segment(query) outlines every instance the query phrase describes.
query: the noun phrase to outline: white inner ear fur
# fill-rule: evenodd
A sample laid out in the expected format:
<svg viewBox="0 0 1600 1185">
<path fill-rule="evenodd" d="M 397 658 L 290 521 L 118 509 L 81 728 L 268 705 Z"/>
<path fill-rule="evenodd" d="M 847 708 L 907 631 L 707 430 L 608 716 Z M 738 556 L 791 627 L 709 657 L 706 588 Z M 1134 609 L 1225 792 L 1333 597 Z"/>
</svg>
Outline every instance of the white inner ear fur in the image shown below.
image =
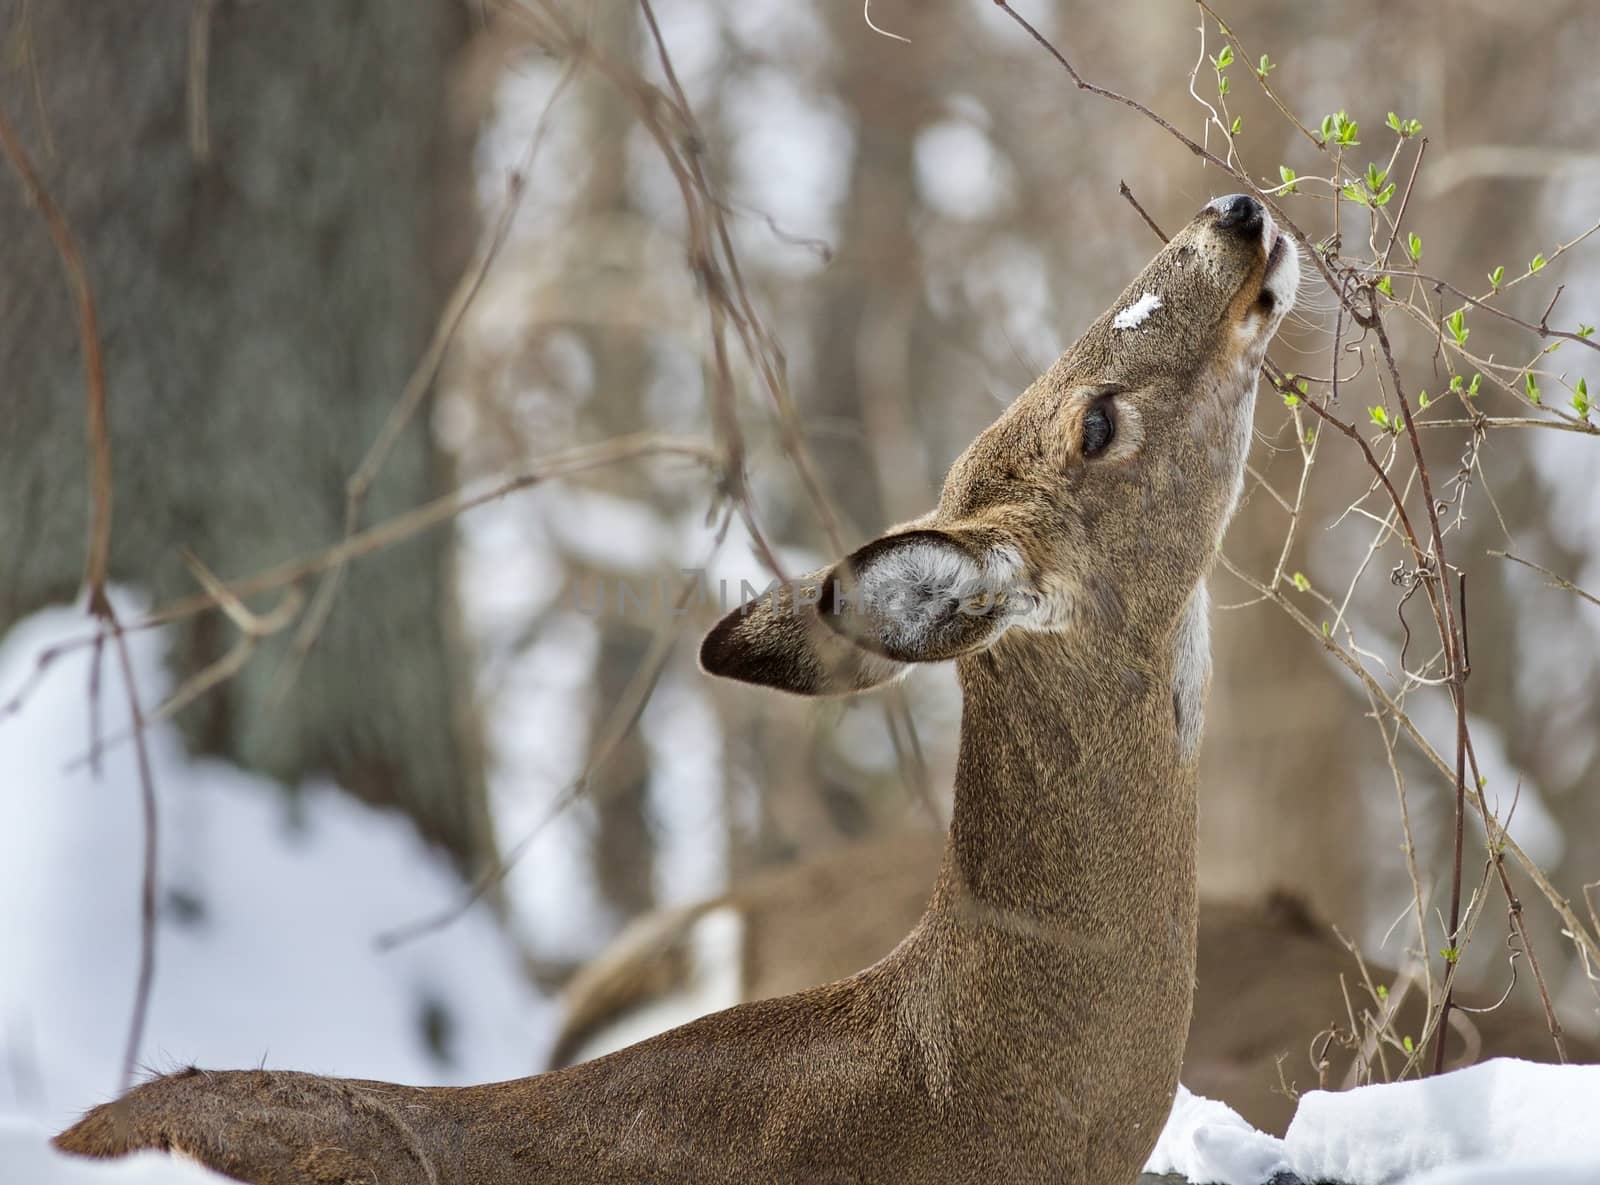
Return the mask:
<svg viewBox="0 0 1600 1185">
<path fill-rule="evenodd" d="M 1013 546 L 992 548 L 979 560 L 954 546 L 920 538 L 883 552 L 858 574 L 860 595 L 877 611 L 884 628 L 891 632 L 883 641 L 899 649 L 914 651 L 924 642 L 935 625 L 957 612 L 999 616 L 999 629 L 1032 611 L 1038 600 L 1027 585 L 1026 569 L 1020 554 Z"/>
</svg>

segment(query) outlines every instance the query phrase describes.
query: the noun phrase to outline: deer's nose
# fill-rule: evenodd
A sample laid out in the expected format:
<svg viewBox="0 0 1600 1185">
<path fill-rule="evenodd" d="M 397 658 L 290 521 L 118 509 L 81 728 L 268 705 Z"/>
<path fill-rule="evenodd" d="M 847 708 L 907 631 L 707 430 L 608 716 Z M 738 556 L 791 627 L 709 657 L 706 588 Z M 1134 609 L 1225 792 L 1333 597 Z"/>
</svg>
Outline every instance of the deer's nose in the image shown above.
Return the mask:
<svg viewBox="0 0 1600 1185">
<path fill-rule="evenodd" d="M 1216 212 L 1216 226 L 1221 229 L 1235 231 L 1243 236 L 1260 235 L 1264 222 L 1264 211 L 1259 202 L 1249 195 L 1234 194 L 1216 198 L 1209 204 L 1209 208 Z"/>
</svg>

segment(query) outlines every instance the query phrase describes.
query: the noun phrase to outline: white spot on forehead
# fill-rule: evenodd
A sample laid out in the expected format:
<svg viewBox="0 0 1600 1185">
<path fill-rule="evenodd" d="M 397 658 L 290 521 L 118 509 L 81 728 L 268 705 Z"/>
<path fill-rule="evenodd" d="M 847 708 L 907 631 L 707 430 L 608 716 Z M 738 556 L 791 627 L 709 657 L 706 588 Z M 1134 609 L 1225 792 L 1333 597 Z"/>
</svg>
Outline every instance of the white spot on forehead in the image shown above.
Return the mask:
<svg viewBox="0 0 1600 1185">
<path fill-rule="evenodd" d="M 1112 328 L 1118 330 L 1138 329 L 1148 318 L 1153 313 L 1163 306 L 1159 297 L 1152 293 L 1146 292 L 1136 301 L 1119 312 L 1112 321 Z"/>
</svg>

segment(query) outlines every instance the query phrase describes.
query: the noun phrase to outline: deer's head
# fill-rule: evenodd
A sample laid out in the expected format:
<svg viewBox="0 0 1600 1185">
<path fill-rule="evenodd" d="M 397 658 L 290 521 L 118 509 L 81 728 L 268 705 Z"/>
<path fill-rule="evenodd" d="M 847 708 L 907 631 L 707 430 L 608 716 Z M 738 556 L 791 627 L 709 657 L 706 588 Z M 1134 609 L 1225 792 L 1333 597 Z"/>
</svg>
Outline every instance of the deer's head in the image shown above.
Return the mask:
<svg viewBox="0 0 1600 1185">
<path fill-rule="evenodd" d="M 1268 342 L 1293 303 L 1300 272 L 1295 249 L 1255 199 L 1237 194 L 1212 201 L 1170 241 L 1076 344 L 971 444 L 951 468 L 936 510 L 875 540 L 834 566 L 808 575 L 728 614 L 705 638 L 700 659 L 708 672 L 804 694 L 846 693 L 875 686 L 917 662 L 949 660 L 990 647 L 1008 631 L 1097 631 L 1154 638 L 1169 638 L 1209 564 L 1240 493 L 1250 436 L 1256 379 Z"/>
</svg>

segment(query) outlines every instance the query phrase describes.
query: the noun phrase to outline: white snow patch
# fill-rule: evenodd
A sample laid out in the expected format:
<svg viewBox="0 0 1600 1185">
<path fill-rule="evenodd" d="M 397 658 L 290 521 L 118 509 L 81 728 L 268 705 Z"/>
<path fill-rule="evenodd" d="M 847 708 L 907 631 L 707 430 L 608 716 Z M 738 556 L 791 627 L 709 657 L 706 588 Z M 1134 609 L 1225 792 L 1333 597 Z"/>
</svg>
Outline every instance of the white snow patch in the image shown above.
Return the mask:
<svg viewBox="0 0 1600 1185">
<path fill-rule="evenodd" d="M 0 1117 L 0 1182 L 18 1185 L 234 1185 L 227 1179 L 184 1157 L 151 1151 L 111 1161 L 86 1159 L 59 1152 L 49 1142 L 51 1132 L 32 1121 Z"/>
<path fill-rule="evenodd" d="M 1112 327 L 1117 330 L 1130 330 L 1139 328 L 1153 313 L 1163 307 L 1159 297 L 1152 293 L 1146 292 L 1136 301 L 1125 308 L 1114 317 Z"/>
<path fill-rule="evenodd" d="M 1284 1140 L 1296 1172 L 1308 1180 L 1334 1179 L 1349 1185 L 1390 1185 L 1430 1169 L 1475 1162 L 1518 1164 L 1553 1162 L 1591 1168 L 1590 1181 L 1600 1181 L 1600 1152 L 1594 1137 L 1596 1115 L 1600 1117 L 1600 1066 L 1549 1066 L 1512 1059 L 1496 1059 L 1435 1078 L 1375 1085 L 1348 1092 L 1312 1091 L 1303 1096 Z"/>
<path fill-rule="evenodd" d="M 1427 1172 L 1406 1181 L 1404 1185 L 1596 1185 L 1600 1180 L 1600 1160 L 1586 1164 L 1578 1164 L 1542 1161 L 1525 1161 L 1514 1164 L 1482 1164 L 1458 1165 Z"/>
<path fill-rule="evenodd" d="M 267 1065 L 418 1083 L 478 1082 L 527 1074 L 537 1063 L 550 1013 L 524 979 L 517 954 L 488 909 L 475 907 L 453 924 L 386 954 L 373 945 L 378 933 L 451 907 L 465 892 L 457 873 L 396 813 L 371 809 L 324 783 L 303 786 L 293 806 L 280 786 L 221 761 L 190 759 L 172 727 L 158 724 L 147 736 L 161 820 L 156 974 L 139 1063 L 158 1070 L 189 1062 L 218 1067 Z M 105 753 L 98 781 L 86 767 L 68 768 L 87 748 L 90 650 L 83 647 L 55 661 L 18 714 L 0 721 L 0 1112 L 19 1112 L 56 1129 L 117 1091 L 138 963 L 141 820 L 133 748 L 121 743 Z M 0 701 L 23 685 L 44 647 L 93 632 L 85 612 L 60 607 L 27 618 L 0 640 Z M 142 699 L 148 709 L 169 691 L 161 633 L 151 630 L 126 635 Z M 102 734 L 114 738 L 128 721 L 116 658 L 107 655 L 101 670 Z M 441 1024 L 443 1057 L 423 1039 L 427 1016 Z M 121 593 L 114 597 L 123 620 L 136 619 L 142 607 Z M 6 1175 L 11 1165 L 0 1155 L 0 1182 L 33 1180 Z"/>
<path fill-rule="evenodd" d="M 1281 1140 L 1256 1130 L 1226 1104 L 1198 1096 L 1180 1085 L 1168 1121 L 1144 1168 L 1151 1173 L 1179 1173 L 1192 1182 L 1216 1182 L 1231 1185 L 1258 1185 L 1289 1166 L 1288 1156 Z"/>
<path fill-rule="evenodd" d="M 1511 1059 L 1496 1059 L 1435 1078 L 1370 1086 L 1343 1092 L 1312 1091 L 1303 1096 L 1284 1140 L 1257 1131 L 1225 1105 L 1195 1096 L 1180 1087 L 1170 1118 L 1145 1168 L 1150 1172 L 1180 1172 L 1190 1179 L 1224 1185 L 1262 1185 L 1276 1172 L 1288 1169 L 1306 1181 L 1334 1181 L 1347 1185 L 1596 1185 L 1600 1182 L 1600 1150 L 1593 1139 L 1594 1117 L 1600 1113 L 1600 1066 L 1544 1065 Z"/>
</svg>

